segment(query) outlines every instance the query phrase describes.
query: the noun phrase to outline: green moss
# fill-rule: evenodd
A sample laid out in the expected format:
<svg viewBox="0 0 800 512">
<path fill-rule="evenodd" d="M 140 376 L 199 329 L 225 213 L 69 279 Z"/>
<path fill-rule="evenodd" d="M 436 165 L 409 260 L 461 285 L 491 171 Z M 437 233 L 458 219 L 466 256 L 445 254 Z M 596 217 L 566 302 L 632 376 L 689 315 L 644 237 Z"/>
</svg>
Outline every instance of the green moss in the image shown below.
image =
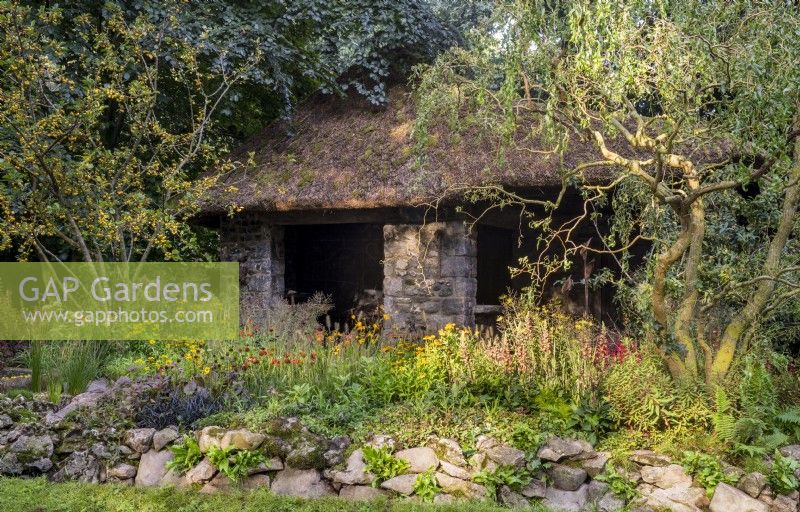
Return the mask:
<svg viewBox="0 0 800 512">
<path fill-rule="evenodd" d="M 362 154 L 359 158 L 361 160 L 367 160 L 374 155 L 374 150 L 371 148 L 367 148 Z"/>
<path fill-rule="evenodd" d="M 314 181 L 315 175 L 312 169 L 303 167 L 298 172 L 298 187 L 302 188 L 312 184 Z"/>
<path fill-rule="evenodd" d="M 9 411 L 9 415 L 14 423 L 25 424 L 33 424 L 38 423 L 39 419 L 35 413 L 28 409 L 17 408 L 19 409 L 13 409 Z"/>
</svg>

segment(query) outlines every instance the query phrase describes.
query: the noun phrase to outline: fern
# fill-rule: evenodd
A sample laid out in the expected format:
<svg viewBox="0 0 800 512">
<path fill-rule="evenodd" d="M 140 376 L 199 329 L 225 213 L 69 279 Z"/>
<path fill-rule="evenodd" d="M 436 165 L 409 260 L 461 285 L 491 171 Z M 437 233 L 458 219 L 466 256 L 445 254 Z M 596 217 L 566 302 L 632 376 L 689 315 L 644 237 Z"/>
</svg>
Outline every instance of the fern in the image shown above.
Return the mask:
<svg viewBox="0 0 800 512">
<path fill-rule="evenodd" d="M 183 442 L 172 446 L 168 449 L 174 454 L 174 458 L 167 463 L 167 469 L 171 469 L 181 474 L 186 472 L 200 462 L 202 455 L 197 441 L 192 436 L 184 436 Z"/>
<path fill-rule="evenodd" d="M 767 425 L 760 419 L 752 417 L 743 417 L 736 421 L 735 426 L 735 438 L 738 442 L 746 444 L 755 442 L 764 435 Z"/>
<path fill-rule="evenodd" d="M 726 443 L 733 441 L 736 433 L 736 421 L 732 413 L 732 404 L 724 389 L 718 385 L 715 394 L 715 411 L 712 418 L 714 429 L 714 433 L 719 440 Z"/>
<path fill-rule="evenodd" d="M 772 434 L 765 436 L 761 439 L 761 443 L 768 451 L 772 451 L 776 450 L 780 447 L 786 445 L 789 441 L 789 437 L 782 432 L 776 430 Z"/>
<path fill-rule="evenodd" d="M 784 411 L 776 416 L 775 419 L 777 423 L 783 431 L 788 433 L 794 441 L 800 440 L 800 408 L 794 407 Z"/>
<path fill-rule="evenodd" d="M 755 458 L 760 458 L 766 455 L 769 452 L 762 446 L 738 443 L 734 446 L 733 451 L 734 453 L 743 457 L 754 459 Z"/>
<path fill-rule="evenodd" d="M 742 379 L 739 388 L 739 399 L 742 411 L 748 416 L 765 420 L 774 415 L 777 402 L 777 396 L 772 379 L 763 361 L 759 360 L 752 356 L 746 358 Z"/>
</svg>

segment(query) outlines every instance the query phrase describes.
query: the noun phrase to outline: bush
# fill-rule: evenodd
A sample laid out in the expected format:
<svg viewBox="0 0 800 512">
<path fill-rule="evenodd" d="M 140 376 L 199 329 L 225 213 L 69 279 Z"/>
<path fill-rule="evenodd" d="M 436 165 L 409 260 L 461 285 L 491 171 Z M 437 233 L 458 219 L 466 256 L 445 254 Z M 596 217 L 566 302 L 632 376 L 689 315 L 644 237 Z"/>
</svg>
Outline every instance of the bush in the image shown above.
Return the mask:
<svg viewBox="0 0 800 512">
<path fill-rule="evenodd" d="M 605 397 L 610 406 L 611 417 L 620 425 L 646 433 L 678 428 L 685 432 L 696 431 L 706 432 L 711 422 L 712 413 L 706 402 L 707 398 L 701 391 L 679 388 L 667 373 L 659 356 L 645 349 L 628 357 L 619 363 L 612 366 L 604 382 Z"/>
</svg>

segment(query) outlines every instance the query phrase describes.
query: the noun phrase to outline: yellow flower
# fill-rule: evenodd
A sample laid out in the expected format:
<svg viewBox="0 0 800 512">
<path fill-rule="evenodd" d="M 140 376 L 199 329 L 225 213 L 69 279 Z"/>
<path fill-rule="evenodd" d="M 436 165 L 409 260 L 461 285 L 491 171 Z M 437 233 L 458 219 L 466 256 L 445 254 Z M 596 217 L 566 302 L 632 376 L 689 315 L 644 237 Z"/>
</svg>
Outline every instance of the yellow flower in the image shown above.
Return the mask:
<svg viewBox="0 0 800 512">
<path fill-rule="evenodd" d="M 203 373 L 204 375 L 208 375 L 211 371 L 211 368 L 209 367 L 204 367 L 203 369 Z"/>
</svg>

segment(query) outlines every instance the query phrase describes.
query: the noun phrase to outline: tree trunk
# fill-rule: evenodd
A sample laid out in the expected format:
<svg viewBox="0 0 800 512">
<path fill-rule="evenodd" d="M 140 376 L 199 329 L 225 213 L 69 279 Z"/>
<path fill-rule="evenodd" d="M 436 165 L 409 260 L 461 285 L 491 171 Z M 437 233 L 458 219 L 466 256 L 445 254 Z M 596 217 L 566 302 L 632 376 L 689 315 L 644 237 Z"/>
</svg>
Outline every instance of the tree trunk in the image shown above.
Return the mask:
<svg viewBox="0 0 800 512">
<path fill-rule="evenodd" d="M 719 349 L 713 361 L 711 381 L 718 382 L 724 377 L 730 368 L 739 342 L 746 330 L 758 321 L 758 317 L 764 310 L 776 286 L 776 281 L 772 279 L 763 279 L 759 284 L 747 303 L 728 325 L 724 331 Z M 781 255 L 794 227 L 798 206 L 800 202 L 800 137 L 796 137 L 794 145 L 793 158 L 793 165 L 787 183 L 782 214 L 776 233 L 770 243 L 762 275 L 776 277 L 780 269 Z M 794 130 L 800 129 L 800 113 L 795 117 Z"/>
</svg>

